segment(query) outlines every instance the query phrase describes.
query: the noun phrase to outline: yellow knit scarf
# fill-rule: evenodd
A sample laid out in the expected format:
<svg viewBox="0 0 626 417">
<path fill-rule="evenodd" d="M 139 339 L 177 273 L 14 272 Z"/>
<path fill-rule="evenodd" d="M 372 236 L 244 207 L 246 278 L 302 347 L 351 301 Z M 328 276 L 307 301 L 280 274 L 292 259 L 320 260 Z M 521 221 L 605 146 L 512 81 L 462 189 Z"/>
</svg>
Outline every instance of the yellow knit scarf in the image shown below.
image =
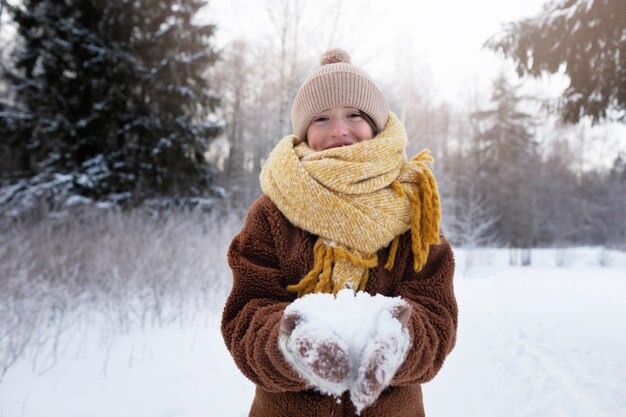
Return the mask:
<svg viewBox="0 0 626 417">
<path fill-rule="evenodd" d="M 262 189 L 291 223 L 318 236 L 314 249 L 314 267 L 298 284 L 287 287 L 301 296 L 313 292 L 336 293 L 343 288 L 350 287 L 355 291 L 364 290 L 368 277 L 368 270 L 378 265 L 377 251 L 392 243 L 385 268 L 392 270 L 400 235 L 411 229 L 415 271 L 420 270 L 426 261 L 430 245 L 439 243 L 440 201 L 435 179 L 427 163 L 433 162 L 428 150 L 421 151 L 412 161 L 407 161 L 406 152 L 407 139 L 404 127 L 394 114 L 390 113 L 388 121 L 383 131 L 372 139 L 344 147 L 334 148 L 316 152 L 292 135 L 284 138 L 275 146 L 264 166 L 260 177 Z"/>
</svg>

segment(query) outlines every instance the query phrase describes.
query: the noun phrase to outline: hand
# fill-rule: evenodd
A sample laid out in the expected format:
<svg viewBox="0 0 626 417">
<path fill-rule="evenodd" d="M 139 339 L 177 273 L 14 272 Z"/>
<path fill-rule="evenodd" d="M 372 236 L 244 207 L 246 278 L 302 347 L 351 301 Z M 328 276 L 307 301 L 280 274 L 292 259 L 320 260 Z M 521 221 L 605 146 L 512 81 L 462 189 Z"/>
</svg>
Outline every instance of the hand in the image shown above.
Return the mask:
<svg viewBox="0 0 626 417">
<path fill-rule="evenodd" d="M 280 329 L 281 334 L 286 336 L 290 336 L 293 331 L 298 324 L 303 321 L 302 315 L 296 311 L 292 311 L 284 314 L 281 320 Z"/>
<path fill-rule="evenodd" d="M 359 413 L 365 408 L 373 404 L 388 385 L 400 366 L 404 361 L 405 356 L 410 344 L 409 335 L 406 327 L 412 311 L 410 305 L 401 300 L 401 303 L 381 313 L 377 323 L 377 332 L 367 343 L 361 354 L 361 360 L 355 381 L 351 389 L 351 399 Z"/>
<path fill-rule="evenodd" d="M 393 318 L 397 320 L 404 326 L 406 326 L 410 318 L 412 311 L 411 306 L 407 302 L 403 301 L 391 308 L 390 312 Z"/>
<path fill-rule="evenodd" d="M 318 324 L 306 323 L 300 313 L 294 312 L 288 312 L 283 316 L 280 326 L 281 337 L 279 339 L 279 345 L 286 359 L 299 374 L 314 388 L 323 393 L 333 395 L 339 395 L 348 389 L 350 372 L 350 358 L 347 344 L 332 331 Z"/>
<path fill-rule="evenodd" d="M 349 376 L 350 361 L 347 347 L 343 341 L 336 337 L 321 339 L 305 334 L 295 336 L 293 343 L 296 347 L 296 355 L 300 361 L 306 365 L 317 376 L 332 383 L 340 383 L 345 382 Z"/>
</svg>

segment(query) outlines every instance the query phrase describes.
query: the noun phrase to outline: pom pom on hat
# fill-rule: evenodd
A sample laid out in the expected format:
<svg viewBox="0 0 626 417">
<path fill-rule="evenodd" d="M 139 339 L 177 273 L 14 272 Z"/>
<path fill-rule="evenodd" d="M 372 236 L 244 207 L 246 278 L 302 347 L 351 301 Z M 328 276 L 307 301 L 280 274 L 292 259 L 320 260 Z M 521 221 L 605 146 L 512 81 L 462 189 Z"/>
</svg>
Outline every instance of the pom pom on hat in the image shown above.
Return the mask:
<svg viewBox="0 0 626 417">
<path fill-rule="evenodd" d="M 334 48 L 336 49 L 331 49 L 325 52 L 320 59 L 320 65 L 324 65 L 336 63 L 345 63 L 350 64 L 351 60 L 350 56 L 345 50 L 338 48 Z"/>
<path fill-rule="evenodd" d="M 340 106 L 353 107 L 362 111 L 370 117 L 376 126 L 377 131 L 382 131 L 387 121 L 389 112 L 388 104 L 381 90 L 366 73 L 359 68 L 351 64 L 350 55 L 343 49 L 336 48 L 325 51 L 320 60 L 321 66 L 308 76 L 300 88 L 294 100 L 291 113 L 293 133 L 299 141 L 306 140 L 306 133 L 309 125 L 315 116 L 321 112 L 333 107 Z"/>
</svg>

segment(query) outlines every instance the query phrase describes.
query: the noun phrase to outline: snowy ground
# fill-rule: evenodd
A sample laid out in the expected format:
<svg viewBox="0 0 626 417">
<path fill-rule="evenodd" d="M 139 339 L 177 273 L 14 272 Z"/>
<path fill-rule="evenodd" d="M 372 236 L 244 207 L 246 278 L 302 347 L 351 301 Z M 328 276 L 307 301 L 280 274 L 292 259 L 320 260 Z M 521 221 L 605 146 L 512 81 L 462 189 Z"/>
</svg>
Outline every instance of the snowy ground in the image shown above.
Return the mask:
<svg viewBox="0 0 626 417">
<path fill-rule="evenodd" d="M 533 265 L 529 267 L 508 267 L 508 252 L 501 250 L 482 250 L 470 256 L 464 251 L 456 251 L 459 270 L 456 280 L 456 290 L 460 308 L 458 343 L 439 375 L 424 387 L 427 415 L 432 416 L 476 417 L 566 416 L 626 417 L 626 279 L 626 254 L 581 248 L 567 251 L 533 251 Z M 165 417 L 184 416 L 245 417 L 255 388 L 236 369 L 223 345 L 219 330 L 219 307 L 192 320 L 160 327 L 122 331 L 114 328 L 96 312 L 85 313 L 53 343 L 43 344 L 18 361 L 0 383 L 0 417 L 86 416 L 111 417 Z M 599 267 L 599 260 L 609 265 Z"/>
</svg>

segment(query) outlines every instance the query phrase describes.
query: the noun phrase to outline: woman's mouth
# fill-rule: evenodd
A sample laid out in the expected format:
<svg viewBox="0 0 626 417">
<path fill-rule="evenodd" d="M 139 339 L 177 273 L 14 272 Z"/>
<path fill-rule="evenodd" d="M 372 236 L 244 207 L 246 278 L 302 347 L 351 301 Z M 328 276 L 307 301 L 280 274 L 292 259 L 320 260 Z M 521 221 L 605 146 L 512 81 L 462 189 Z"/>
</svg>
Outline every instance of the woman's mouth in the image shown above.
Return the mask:
<svg viewBox="0 0 626 417">
<path fill-rule="evenodd" d="M 325 148 L 325 150 L 328 149 L 335 148 L 339 147 L 348 146 L 352 144 L 351 142 L 341 141 L 342 142 L 338 142 L 332 143 Z"/>
</svg>

